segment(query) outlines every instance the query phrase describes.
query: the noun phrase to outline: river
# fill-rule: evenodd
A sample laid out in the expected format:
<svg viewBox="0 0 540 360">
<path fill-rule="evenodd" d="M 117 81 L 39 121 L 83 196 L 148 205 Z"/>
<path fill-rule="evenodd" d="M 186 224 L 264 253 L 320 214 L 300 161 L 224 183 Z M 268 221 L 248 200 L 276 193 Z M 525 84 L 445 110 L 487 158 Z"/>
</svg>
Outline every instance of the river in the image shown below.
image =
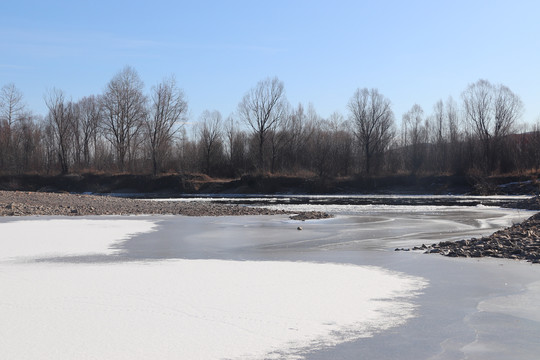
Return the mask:
<svg viewBox="0 0 540 360">
<path fill-rule="evenodd" d="M 412 251 L 396 253 L 395 248 L 484 235 L 530 216 L 531 212 L 479 205 L 474 198 L 462 198 L 456 205 L 417 205 L 399 205 L 374 202 L 369 205 L 336 201 L 277 201 L 273 198 L 249 202 L 249 206 L 268 206 L 294 211 L 322 210 L 334 214 L 334 218 L 301 222 L 282 216 L 217 217 L 148 216 L 106 216 L 73 218 L 51 217 L 0 218 L 0 294 L 0 357 L 23 359 L 94 359 L 196 358 L 203 359 L 465 359 L 536 359 L 540 349 L 540 309 L 540 267 L 529 263 L 497 259 L 454 259 Z"/>
</svg>

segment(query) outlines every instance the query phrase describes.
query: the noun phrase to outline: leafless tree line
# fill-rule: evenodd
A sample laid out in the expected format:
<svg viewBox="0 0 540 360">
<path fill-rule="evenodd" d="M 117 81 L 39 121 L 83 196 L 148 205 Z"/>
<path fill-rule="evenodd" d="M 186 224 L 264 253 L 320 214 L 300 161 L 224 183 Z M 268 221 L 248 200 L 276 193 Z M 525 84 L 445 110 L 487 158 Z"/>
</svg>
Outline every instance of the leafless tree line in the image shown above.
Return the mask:
<svg viewBox="0 0 540 360">
<path fill-rule="evenodd" d="M 44 99 L 48 109 L 46 116 L 36 116 L 26 109 L 22 93 L 11 83 L 0 89 L 0 174 L 36 173 L 48 174 L 96 171 L 101 172 L 159 173 L 166 172 L 203 173 L 216 177 L 235 177 L 249 173 L 276 173 L 306 176 L 335 177 L 357 174 L 372 175 L 407 174 L 457 174 L 478 173 L 484 174 L 535 171 L 540 168 L 540 123 L 527 127 L 518 123 L 523 110 L 521 99 L 507 87 L 480 80 L 468 86 L 461 95 L 461 103 L 451 98 L 438 101 L 429 113 L 416 103 L 402 116 L 401 125 L 397 125 L 390 100 L 376 89 L 358 88 L 349 99 L 346 116 L 336 112 L 325 119 L 318 115 L 312 104 L 291 106 L 286 97 L 284 84 L 277 78 L 265 79 L 248 91 L 238 104 L 237 111 L 226 118 L 217 110 L 203 112 L 193 128 L 187 129 L 188 107 L 186 97 L 173 77 L 166 78 L 145 94 L 143 81 L 132 67 L 126 67 L 112 78 L 101 94 L 88 96 L 76 101 L 69 99 L 63 91 L 56 89 L 48 91 Z"/>
</svg>

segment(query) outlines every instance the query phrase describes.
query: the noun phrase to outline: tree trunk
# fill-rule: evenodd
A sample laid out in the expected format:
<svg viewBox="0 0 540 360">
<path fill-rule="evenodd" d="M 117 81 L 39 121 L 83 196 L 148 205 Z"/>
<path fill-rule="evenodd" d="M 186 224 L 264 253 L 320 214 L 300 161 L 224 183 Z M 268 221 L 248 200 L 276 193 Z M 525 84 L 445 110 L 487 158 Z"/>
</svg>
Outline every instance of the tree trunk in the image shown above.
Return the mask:
<svg viewBox="0 0 540 360">
<path fill-rule="evenodd" d="M 369 150 L 369 145 L 366 141 L 365 150 L 365 158 L 366 174 L 370 175 L 370 166 L 371 154 Z"/>
<path fill-rule="evenodd" d="M 259 170 L 260 172 L 264 172 L 264 159 L 263 155 L 264 137 L 262 133 L 261 133 L 259 137 Z"/>
</svg>

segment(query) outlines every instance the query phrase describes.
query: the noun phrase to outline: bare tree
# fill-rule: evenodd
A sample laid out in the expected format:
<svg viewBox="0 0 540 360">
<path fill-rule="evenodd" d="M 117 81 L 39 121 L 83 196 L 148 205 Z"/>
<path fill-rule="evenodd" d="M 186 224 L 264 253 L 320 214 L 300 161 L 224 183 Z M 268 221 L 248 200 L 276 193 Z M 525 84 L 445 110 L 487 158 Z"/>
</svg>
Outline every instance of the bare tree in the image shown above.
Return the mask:
<svg viewBox="0 0 540 360">
<path fill-rule="evenodd" d="M 424 111 L 418 104 L 414 104 L 412 108 L 408 112 L 404 114 L 402 119 L 403 133 L 403 145 L 406 149 L 408 154 L 407 160 L 408 164 L 407 168 L 411 170 L 413 174 L 417 172 L 423 164 L 425 156 L 425 146 L 428 140 L 428 131 L 424 117 Z"/>
<path fill-rule="evenodd" d="M 18 120 L 15 134 L 14 145 L 16 150 L 17 158 L 16 162 L 18 173 L 24 173 L 30 171 L 41 171 L 44 162 L 42 156 L 42 135 L 40 127 L 38 124 L 40 119 L 29 113 L 25 113 L 20 115 Z"/>
<path fill-rule="evenodd" d="M 247 138 L 245 132 L 238 129 L 238 124 L 232 116 L 229 116 L 224 127 L 224 134 L 226 142 L 226 148 L 228 160 L 228 176 L 234 177 L 245 172 L 247 165 L 247 152 L 246 148 Z"/>
<path fill-rule="evenodd" d="M 197 171 L 198 149 L 195 142 L 190 139 L 188 135 L 185 127 L 181 127 L 178 133 L 178 140 L 176 144 L 179 169 L 183 172 L 192 172 Z"/>
<path fill-rule="evenodd" d="M 311 138 L 311 146 L 310 153 L 312 154 L 311 158 L 313 163 L 312 167 L 313 167 L 319 177 L 324 178 L 332 174 L 333 148 L 333 139 L 331 125 L 328 121 L 320 119 L 316 125 L 315 130 Z"/>
<path fill-rule="evenodd" d="M 74 168 L 80 170 L 83 166 L 82 162 L 83 154 L 83 128 L 80 115 L 80 108 L 79 103 L 68 102 L 68 111 L 69 121 L 72 127 L 72 145 L 71 143 L 72 150 L 73 162 Z"/>
<path fill-rule="evenodd" d="M 444 171 L 447 167 L 447 133 L 448 129 L 447 125 L 445 107 L 443 101 L 439 100 L 433 107 L 433 112 L 430 118 L 431 125 L 430 126 L 431 133 L 429 135 L 432 149 L 431 154 L 431 168 L 439 173 Z"/>
<path fill-rule="evenodd" d="M 240 116 L 244 121 L 253 131 L 258 140 L 258 165 L 260 171 L 264 171 L 264 144 L 270 129 L 277 123 L 283 120 L 286 114 L 286 102 L 283 83 L 277 78 L 269 78 L 260 82 L 246 94 L 238 106 L 238 111 Z"/>
<path fill-rule="evenodd" d="M 376 154 L 383 152 L 387 147 L 392 137 L 392 131 L 394 124 L 394 117 L 389 100 L 379 93 L 377 89 L 357 89 L 353 96 L 348 103 L 348 107 L 351 115 L 351 119 L 355 125 L 355 133 L 358 140 L 364 156 L 364 166 L 366 173 L 370 174 L 372 157 Z"/>
<path fill-rule="evenodd" d="M 57 157 L 56 154 L 55 137 L 52 123 L 48 117 L 41 125 L 42 142 L 43 150 L 42 148 L 44 162 L 42 165 L 44 168 L 46 175 L 50 174 L 53 169 Z"/>
<path fill-rule="evenodd" d="M 102 115 L 99 100 L 96 96 L 93 95 L 83 98 L 78 102 L 80 119 L 80 137 L 82 145 L 82 152 L 83 164 L 86 168 L 90 166 L 91 158 L 91 146 L 93 143 L 93 154 L 96 155 L 97 137 Z"/>
<path fill-rule="evenodd" d="M 45 97 L 45 103 L 49 110 L 48 116 L 48 120 L 51 127 L 59 163 L 63 174 L 69 173 L 70 159 L 70 155 L 72 148 L 73 135 L 72 112 L 72 106 L 71 102 L 66 102 L 64 93 L 61 90 L 53 89 Z"/>
<path fill-rule="evenodd" d="M 137 137 L 142 127 L 146 114 L 146 104 L 147 100 L 143 93 L 143 83 L 136 71 L 132 68 L 128 66 L 114 76 L 112 80 L 108 83 L 106 90 L 101 102 L 103 114 L 103 120 L 102 124 L 106 138 L 110 141 L 114 148 L 116 153 L 116 159 L 119 170 L 124 171 L 126 167 L 126 162 L 131 160 L 138 147 Z"/>
<path fill-rule="evenodd" d="M 211 111 L 205 110 L 201 115 L 199 127 L 199 137 L 204 159 L 205 167 L 205 172 L 207 175 L 211 175 L 211 168 L 212 160 L 216 154 L 218 148 L 221 144 L 222 130 L 222 117 L 219 111 Z"/>
<path fill-rule="evenodd" d="M 15 127 L 16 122 L 21 120 L 25 107 L 22 100 L 23 96 L 21 92 L 16 88 L 14 84 L 6 84 L 0 90 L 0 171 L 14 168 L 16 165 L 15 157 L 17 156 L 13 142 Z"/>
<path fill-rule="evenodd" d="M 153 174 L 156 175 L 160 169 L 164 160 L 171 149 L 173 138 L 182 126 L 182 122 L 186 119 L 188 105 L 182 90 L 177 87 L 175 78 L 171 76 L 163 81 L 152 89 L 150 116 L 146 118 L 145 125 L 148 136 L 147 140 L 149 144 L 152 163 Z"/>
<path fill-rule="evenodd" d="M 329 117 L 327 122 L 332 135 L 333 149 L 332 156 L 333 154 L 332 162 L 336 175 L 348 176 L 352 167 L 354 157 L 355 139 L 354 130 L 352 129 L 350 121 L 346 121 L 343 116 L 343 115 L 338 112 L 333 112 Z"/>
<path fill-rule="evenodd" d="M 488 167 L 484 170 L 491 171 L 495 170 L 498 156 L 500 141 L 503 137 L 509 134 L 516 121 L 521 115 L 523 110 L 523 106 L 520 98 L 507 87 L 503 85 L 493 85 L 486 80 L 478 80 L 476 83 L 470 84 L 462 94 L 466 118 L 482 143 L 485 163 Z"/>
<path fill-rule="evenodd" d="M 454 173 L 464 173 L 465 166 L 463 159 L 463 132 L 460 113 L 457 104 L 453 98 L 449 97 L 445 104 L 445 116 L 447 129 L 448 153 L 448 165 L 450 170 Z"/>
<path fill-rule="evenodd" d="M 447 137 L 446 134 L 447 129 L 446 125 L 445 116 L 445 110 L 443 101 L 439 100 L 434 106 L 433 110 L 432 121 L 433 122 L 432 131 L 433 129 L 431 142 L 436 144 L 440 144 L 444 143 Z"/>
<path fill-rule="evenodd" d="M 22 101 L 23 97 L 22 93 L 16 88 L 14 84 L 8 84 L 3 86 L 0 90 L 0 121 L 5 121 L 11 128 L 15 122 L 21 115 L 24 111 L 25 106 Z"/>
<path fill-rule="evenodd" d="M 533 130 L 531 136 L 530 154 L 529 158 L 531 159 L 531 165 L 534 169 L 537 174 L 540 168 L 540 119 L 538 119 L 536 123 L 533 127 Z"/>
<path fill-rule="evenodd" d="M 229 165 L 229 167 L 233 166 L 233 162 L 235 150 L 235 139 L 237 132 L 238 134 L 237 126 L 234 119 L 232 115 L 227 118 L 227 119 L 224 125 L 224 133 L 226 141 L 226 149 Z"/>
<path fill-rule="evenodd" d="M 289 113 L 288 106 L 286 110 L 284 110 L 284 114 L 282 120 L 274 123 L 270 129 L 268 133 L 269 142 L 270 148 L 270 172 L 275 173 L 277 168 L 281 166 L 283 162 L 279 160 L 283 157 L 284 149 L 286 145 L 290 140 L 290 134 L 287 130 L 290 118 L 288 114 Z"/>
<path fill-rule="evenodd" d="M 305 164 L 306 150 L 306 145 L 315 130 L 314 124 L 320 120 L 312 104 L 308 104 L 308 109 L 306 112 L 303 105 L 299 103 L 296 109 L 291 112 L 286 123 L 285 133 L 287 134 L 286 151 L 285 159 L 290 169 L 294 172 L 298 171 L 301 164 L 302 159 Z"/>
<path fill-rule="evenodd" d="M 450 142 L 452 145 L 458 142 L 460 138 L 460 130 L 461 126 L 459 113 L 458 106 L 454 99 L 450 96 L 445 103 L 445 111 L 446 115 L 445 115 L 447 123 L 449 138 Z"/>
<path fill-rule="evenodd" d="M 11 146 L 11 137 L 12 139 L 11 129 L 8 125 L 8 123 L 4 121 L 0 121 L 0 172 L 7 171 L 11 163 L 10 159 L 12 151 L 10 150 Z"/>
<path fill-rule="evenodd" d="M 495 138 L 504 136 L 510 133 L 515 123 L 521 116 L 523 112 L 523 104 L 520 98 L 507 87 L 501 84 L 496 86 L 495 85 L 494 108 L 494 126 L 493 133 Z"/>
</svg>

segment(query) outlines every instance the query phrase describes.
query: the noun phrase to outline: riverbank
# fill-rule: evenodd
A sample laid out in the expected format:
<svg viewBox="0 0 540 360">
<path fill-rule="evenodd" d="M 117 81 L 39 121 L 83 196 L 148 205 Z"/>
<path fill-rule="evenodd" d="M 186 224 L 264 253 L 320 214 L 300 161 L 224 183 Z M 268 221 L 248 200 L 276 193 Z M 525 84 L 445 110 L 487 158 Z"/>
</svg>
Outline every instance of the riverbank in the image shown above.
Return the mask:
<svg viewBox="0 0 540 360">
<path fill-rule="evenodd" d="M 428 254 L 439 254 L 450 257 L 465 257 L 478 258 L 483 257 L 504 258 L 518 260 L 524 260 L 534 263 L 540 263 L 540 214 L 539 212 L 522 222 L 498 231 L 486 237 L 468 239 L 456 241 L 445 241 L 428 245 L 424 244 L 411 250 L 421 250 Z M 532 198 L 524 200 L 512 205 L 513 208 L 532 210 L 540 210 L 540 197 L 537 196 Z M 403 250 L 409 249 L 396 249 L 396 251 Z"/>
<path fill-rule="evenodd" d="M 29 216 L 33 215 L 50 216 L 118 215 L 174 215 L 197 216 L 235 216 L 258 215 L 278 215 L 289 214 L 297 220 L 328 218 L 329 214 L 318 212 L 293 213 L 280 210 L 274 210 L 230 204 L 217 204 L 209 202 L 202 202 L 192 201 L 188 202 L 168 201 L 156 201 L 102 196 L 60 193 L 31 192 L 11 191 L 0 191 L 0 216 Z"/>
<path fill-rule="evenodd" d="M 540 183 L 537 176 L 531 175 L 514 176 L 510 175 L 484 177 L 449 175 L 398 175 L 376 176 L 350 176 L 339 178 L 322 178 L 314 176 L 246 175 L 236 179 L 214 179 L 202 174 L 180 174 L 153 176 L 149 175 L 117 174 L 102 174 L 87 173 L 83 174 L 53 175 L 0 175 L 0 190 L 21 191 L 60 192 L 83 193 L 87 192 L 99 194 L 118 193 L 133 193 L 150 197 L 171 197 L 192 194 L 360 194 L 445 195 L 449 194 L 486 195 L 534 195 L 540 193 Z"/>
<path fill-rule="evenodd" d="M 519 260 L 525 260 L 534 263 L 540 263 L 540 212 L 521 223 L 496 232 L 489 236 L 480 238 L 472 238 L 467 240 L 453 241 L 445 241 L 437 244 L 427 245 L 413 248 L 413 250 L 425 250 L 426 253 L 437 253 L 445 256 L 454 257 L 473 257 L 477 258 L 482 257 L 505 258 Z"/>
</svg>

